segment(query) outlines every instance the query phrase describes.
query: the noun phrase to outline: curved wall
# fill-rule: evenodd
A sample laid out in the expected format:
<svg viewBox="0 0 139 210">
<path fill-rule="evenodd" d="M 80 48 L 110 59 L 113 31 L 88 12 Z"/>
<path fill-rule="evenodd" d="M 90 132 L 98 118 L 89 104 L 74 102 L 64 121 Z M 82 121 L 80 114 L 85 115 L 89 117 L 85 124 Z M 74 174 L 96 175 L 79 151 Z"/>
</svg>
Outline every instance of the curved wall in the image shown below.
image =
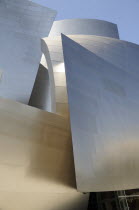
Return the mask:
<svg viewBox="0 0 139 210">
<path fill-rule="evenodd" d="M 66 35 L 78 34 L 91 35 L 104 36 L 108 37 L 115 38 L 119 39 L 119 37 L 117 25 L 106 21 L 91 19 L 67 19 L 69 20 L 64 20 L 56 21 L 54 22 L 51 30 L 49 36 L 58 36 L 62 33 Z"/>
<path fill-rule="evenodd" d="M 77 43 L 65 36 L 62 36 L 67 85 L 69 106 L 70 108 L 70 117 L 74 155 L 75 166 L 77 185 L 78 190 L 82 192 L 107 191 L 113 191 L 134 189 L 139 187 L 139 163 L 139 157 L 138 153 L 139 149 L 139 105 L 139 71 L 138 66 L 139 46 L 121 41 L 121 47 L 117 45 L 114 49 L 113 57 L 112 61 L 118 57 L 122 56 L 124 49 L 126 53 L 126 57 L 122 57 L 125 68 L 122 68 L 104 59 L 93 52 L 91 52 Z M 133 69 L 134 63 L 136 59 L 136 69 Z M 102 46 L 103 53 L 105 54 L 105 52 Z M 99 45 L 102 44 L 101 39 Z"/>
<path fill-rule="evenodd" d="M 4 99 L 0 99 L 0 167 L 0 205 L 3 210 L 9 209 L 32 210 L 72 210 L 86 210 L 88 202 L 88 194 L 77 193 L 75 181 L 75 174 L 71 138 L 69 122 L 62 117 L 55 114 L 49 113 L 17 102 Z"/>
<path fill-rule="evenodd" d="M 45 36 L 47 36 L 51 28 L 53 22 L 56 15 L 55 11 L 41 5 L 41 0 L 39 5 L 31 1 L 27 0 L 23 1 L 11 0 L 1 0 L 0 3 L 0 45 L 1 49 L 0 54 L 0 68 L 3 72 L 3 76 L 0 85 L 0 97 L 12 99 L 27 104 L 31 93 L 37 72 L 39 65 L 41 54 L 40 39 Z"/>
<path fill-rule="evenodd" d="M 42 51 L 45 56 L 46 60 L 47 63 L 45 67 L 47 68 L 49 73 L 49 77 L 51 78 L 51 82 L 50 83 L 52 87 L 50 88 L 51 93 L 48 95 L 51 95 L 52 101 L 53 107 L 52 105 L 51 111 L 55 113 L 55 109 L 58 114 L 61 114 L 68 117 L 67 91 L 66 88 L 64 64 L 62 59 L 61 58 L 62 62 L 57 61 L 62 55 L 61 56 L 61 51 L 57 53 L 58 52 L 53 52 L 52 61 L 50 57 L 51 55 L 51 48 L 56 48 L 57 51 L 57 44 L 59 44 L 55 42 L 55 38 L 57 39 L 58 35 L 61 35 L 61 33 L 67 34 L 71 36 L 73 33 L 73 36 L 82 36 L 79 34 L 88 35 L 96 35 L 116 38 L 118 41 L 119 37 L 117 26 L 118 25 L 105 21 L 90 19 L 68 19 L 70 20 L 65 20 L 55 21 L 50 32 L 49 36 L 50 37 L 44 40 L 48 40 L 48 46 L 47 48 L 47 43 L 42 43 Z M 50 111 L 48 107 L 46 106 L 45 105 L 45 110 Z M 52 46 L 48 50 L 50 41 Z M 53 85 L 52 85 L 53 81 L 53 79 L 55 84 Z M 55 106 L 56 103 L 56 108 Z"/>
<path fill-rule="evenodd" d="M 139 60 L 137 58 L 139 55 L 139 46 L 135 44 L 120 40 L 111 38 L 97 36 L 89 35 L 71 35 L 67 37 L 69 37 L 90 51 L 101 57 L 103 59 L 122 69 L 130 74 L 135 77 L 139 77 L 138 68 L 139 64 Z M 58 37 L 49 37 L 42 40 L 43 46 L 47 45 L 47 47 L 49 50 L 50 57 L 49 62 L 51 62 L 51 66 L 53 67 L 54 80 L 55 84 L 56 106 L 56 111 L 57 113 L 68 117 L 69 115 L 68 107 L 67 92 L 65 73 L 62 45 L 60 36 L 56 36 Z"/>
<path fill-rule="evenodd" d="M 33 88 L 28 105 L 38 108 L 44 111 L 47 106 L 47 111 L 50 111 L 51 113 L 51 96 L 49 95 L 50 91 L 49 76 L 48 71 L 41 63 L 38 70 L 38 71 Z"/>
<path fill-rule="evenodd" d="M 124 41 L 116 39 L 104 37 L 97 36 L 77 35 L 71 35 L 67 37 L 69 37 L 87 49 L 99 56 L 103 59 L 122 69 L 130 74 L 132 74 L 132 76 L 139 77 L 138 71 L 139 61 L 137 58 L 139 55 L 139 49 L 138 45 Z M 57 113 L 62 115 L 67 116 L 69 115 L 68 107 L 67 92 L 66 83 L 65 72 L 62 46 L 61 39 L 60 35 L 56 37 L 50 37 L 43 39 L 43 45 L 47 45 L 47 47 L 49 50 L 50 57 L 49 62 L 51 62 L 52 69 L 54 76 L 55 85 L 56 105 L 56 111 Z"/>
</svg>

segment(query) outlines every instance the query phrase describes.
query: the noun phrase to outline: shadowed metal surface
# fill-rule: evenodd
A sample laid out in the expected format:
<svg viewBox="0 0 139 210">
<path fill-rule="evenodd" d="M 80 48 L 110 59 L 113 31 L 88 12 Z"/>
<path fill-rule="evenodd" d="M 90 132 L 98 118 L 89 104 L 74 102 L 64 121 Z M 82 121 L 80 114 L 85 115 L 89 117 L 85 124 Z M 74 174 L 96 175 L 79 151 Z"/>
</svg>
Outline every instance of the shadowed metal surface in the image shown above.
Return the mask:
<svg viewBox="0 0 139 210">
<path fill-rule="evenodd" d="M 41 64 L 40 64 L 36 78 L 34 85 L 29 102 L 29 105 L 43 110 L 51 111 L 51 102 L 49 92 L 50 94 L 49 87 L 50 89 L 49 79 L 48 70 Z"/>
<path fill-rule="evenodd" d="M 73 156 L 69 122 L 62 117 L 55 114 L 49 113 L 20 103 L 4 99 L 0 99 L 0 174 L 0 208 L 4 210 L 10 209 L 21 210 L 53 210 L 86 210 L 88 202 L 88 194 L 85 195 L 76 191 L 74 168 Z"/>
<path fill-rule="evenodd" d="M 119 39 L 119 37 L 117 25 L 106 21 L 93 19 L 66 19 L 68 20 L 64 20 L 54 21 L 52 28 L 50 32 L 49 36 L 57 36 L 61 35 L 61 33 L 68 35 L 76 34 L 93 35 L 103 36 L 115 38 Z"/>
<path fill-rule="evenodd" d="M 2 80 L 0 84 L 0 96 L 6 98 L 10 98 L 19 101 L 23 103 L 28 103 L 31 92 L 35 79 L 39 65 L 41 55 L 40 38 L 47 36 L 51 28 L 53 22 L 56 15 L 55 11 L 41 5 L 41 0 L 39 4 L 34 3 L 33 1 L 25 0 L 0 0 L 0 27 L 1 31 L 0 38 L 0 45 L 1 49 L 0 54 L 0 68 L 3 72 L 3 76 Z"/>
<path fill-rule="evenodd" d="M 62 38 L 67 82 L 68 98 L 70 109 L 70 114 L 72 134 L 77 184 L 78 190 L 83 192 L 100 191 L 114 191 L 119 190 L 139 188 L 139 163 L 139 157 L 138 153 L 139 149 L 139 91 L 139 78 L 132 73 L 132 69 L 130 66 L 127 71 L 118 67 L 87 50 L 80 45 L 63 35 Z M 128 44 L 134 48 L 134 44 Z M 134 58 L 138 55 L 134 52 Z"/>
</svg>

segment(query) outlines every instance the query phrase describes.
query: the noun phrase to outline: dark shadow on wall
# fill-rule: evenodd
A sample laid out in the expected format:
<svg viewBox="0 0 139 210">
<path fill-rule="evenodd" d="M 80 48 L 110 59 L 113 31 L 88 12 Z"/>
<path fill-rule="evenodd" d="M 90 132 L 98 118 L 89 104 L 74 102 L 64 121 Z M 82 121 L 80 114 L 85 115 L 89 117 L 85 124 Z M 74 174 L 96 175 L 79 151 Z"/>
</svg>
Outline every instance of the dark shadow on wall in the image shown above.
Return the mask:
<svg viewBox="0 0 139 210">
<path fill-rule="evenodd" d="M 50 109 L 51 104 L 50 89 L 49 78 L 48 69 L 46 68 L 41 64 L 40 63 L 37 75 L 35 81 L 30 98 L 28 105 L 29 103 L 29 105 L 40 109 L 49 111 L 51 108 Z"/>
</svg>

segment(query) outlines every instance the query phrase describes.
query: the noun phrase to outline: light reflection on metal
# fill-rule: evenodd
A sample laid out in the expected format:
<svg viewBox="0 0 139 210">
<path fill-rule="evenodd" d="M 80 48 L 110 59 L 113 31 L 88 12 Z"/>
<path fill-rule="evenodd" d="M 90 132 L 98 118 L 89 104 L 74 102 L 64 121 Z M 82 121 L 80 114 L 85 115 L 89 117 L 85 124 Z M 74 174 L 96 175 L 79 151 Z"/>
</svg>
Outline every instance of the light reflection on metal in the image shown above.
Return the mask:
<svg viewBox="0 0 139 210">
<path fill-rule="evenodd" d="M 138 179 L 139 173 L 139 158 L 138 153 L 139 147 L 139 143 L 138 139 L 139 135 L 139 110 L 138 106 L 139 100 L 139 94 L 137 90 L 139 89 L 138 77 L 133 74 L 135 73 L 131 67 L 127 69 L 123 69 L 105 60 L 93 53 L 87 50 L 80 45 L 63 35 L 63 50 L 66 72 L 68 94 L 68 98 L 70 109 L 70 114 L 75 163 L 77 186 L 79 191 L 83 192 L 100 191 L 115 191 L 119 190 L 139 188 L 139 183 Z M 133 58 L 128 62 L 133 62 Z M 135 48 L 139 48 L 137 44 Z M 135 75 L 139 75 L 137 71 Z M 135 45 L 130 43 L 133 47 Z"/>
<path fill-rule="evenodd" d="M 45 36 L 47 36 L 50 30 L 56 15 L 56 11 L 52 10 L 41 4 L 42 0 L 38 1 L 40 2 L 35 4 L 33 0 L 0 0 L 0 30 L 1 28 L 0 37 L 0 45 L 1 49 L 0 56 L 0 69 L 3 69 L 4 74 L 2 80 L 0 84 L 0 97 L 13 99 L 14 100 L 27 104 L 29 100 L 37 72 L 39 65 L 41 54 L 40 39 Z"/>
<path fill-rule="evenodd" d="M 78 34 L 87 35 L 92 35 L 108 37 L 119 39 L 119 35 L 117 25 L 103 20 L 91 19 L 65 19 L 67 20 L 62 20 L 54 21 L 52 28 L 50 32 L 49 37 L 51 37 L 60 36 L 61 34 L 62 33 L 66 35 L 74 35 Z"/>
<path fill-rule="evenodd" d="M 68 19 L 70 20 L 65 20 L 55 21 L 53 25 L 50 33 L 48 38 L 43 38 L 42 41 L 42 51 L 45 55 L 46 60 L 47 64 L 45 67 L 48 69 L 49 74 L 49 78 L 51 78 L 51 83 L 50 81 L 51 86 L 52 86 L 50 90 L 52 92 L 48 95 L 51 95 L 51 103 L 53 106 L 51 110 L 53 112 L 55 112 L 62 115 L 67 118 L 69 117 L 69 113 L 67 101 L 67 97 L 62 97 L 59 95 L 64 95 L 66 96 L 66 86 L 65 71 L 63 63 L 62 45 L 61 41 L 61 37 L 57 37 L 62 33 L 69 34 L 67 35 L 72 34 L 73 38 L 78 39 L 79 39 L 80 42 L 80 36 L 81 38 L 84 33 L 84 39 L 88 39 L 89 35 L 94 35 L 111 37 L 119 39 L 118 28 L 117 30 L 117 25 L 106 21 L 97 20 L 93 19 Z M 47 108 L 46 106 L 46 110 L 48 110 Z M 61 80 L 61 85 L 60 83 Z"/>
</svg>

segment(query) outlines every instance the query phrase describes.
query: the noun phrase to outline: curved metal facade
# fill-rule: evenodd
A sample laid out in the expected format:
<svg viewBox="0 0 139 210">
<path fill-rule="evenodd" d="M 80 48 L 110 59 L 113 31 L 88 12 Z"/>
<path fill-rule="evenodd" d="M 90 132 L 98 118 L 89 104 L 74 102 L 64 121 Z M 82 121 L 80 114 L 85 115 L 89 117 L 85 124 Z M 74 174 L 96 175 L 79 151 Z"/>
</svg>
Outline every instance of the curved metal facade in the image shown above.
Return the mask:
<svg viewBox="0 0 139 210">
<path fill-rule="evenodd" d="M 42 47 L 44 54 L 46 46 L 48 50 L 46 56 L 46 61 L 48 53 L 51 67 L 51 71 L 54 75 L 56 103 L 56 112 L 67 117 L 70 113 L 75 161 L 76 175 L 78 190 L 82 192 L 97 191 L 111 191 L 138 188 L 138 180 L 137 180 L 139 169 L 137 164 L 138 160 L 137 152 L 138 148 L 137 138 L 138 134 L 136 123 L 139 124 L 138 119 L 138 114 L 136 118 L 134 113 L 138 112 L 137 104 L 138 102 L 138 84 L 139 74 L 138 70 L 139 62 L 137 58 L 139 55 L 139 46 L 135 44 L 113 38 L 90 35 L 83 35 L 68 35 L 68 37 L 75 41 L 78 45 L 71 41 L 64 42 L 64 50 L 65 62 L 64 60 L 61 40 L 61 36 L 49 37 L 42 40 Z M 68 68 L 68 75 L 67 79 L 68 85 L 68 99 L 67 96 L 67 91 L 65 73 L 64 62 Z M 94 71 L 99 71 L 99 68 L 101 73 L 97 78 L 94 75 Z M 70 110 L 68 110 L 68 102 L 70 106 Z M 129 152 L 121 154 L 125 150 Z M 98 96 L 101 91 L 101 97 Z M 115 144 L 115 148 L 111 147 Z M 127 174 L 129 170 L 131 173 Z M 84 153 L 83 157 L 80 156 Z M 90 72 L 92 68 L 92 74 Z M 112 159 L 112 153 L 114 157 Z M 134 177 L 134 171 L 136 175 Z"/>
<path fill-rule="evenodd" d="M 73 35 L 77 34 L 90 35 L 104 36 L 108 37 L 115 38 L 119 39 L 119 37 L 117 25 L 106 21 L 91 19 L 68 19 L 66 20 L 54 21 L 52 28 L 50 32 L 49 36 L 60 36 L 61 34 L 62 33 L 66 35 Z"/>
<path fill-rule="evenodd" d="M 89 35 L 90 36 L 84 35 L 71 35 L 67 37 L 69 37 L 84 47 L 92 52 L 93 52 L 104 59 L 109 62 L 120 68 L 124 69 L 128 72 L 131 73 L 131 68 L 132 70 L 132 74 L 136 76 L 138 76 L 138 66 L 139 64 L 138 59 L 136 59 L 139 54 L 139 50 L 138 45 L 116 39 L 104 37 Z M 64 64 L 62 48 L 61 38 L 60 36 L 56 37 L 49 37 L 42 40 L 42 44 L 45 49 L 46 44 L 49 51 L 49 56 L 50 58 L 48 62 L 50 62 L 52 67 L 51 68 L 50 72 L 54 74 L 55 89 L 52 90 L 56 93 L 55 94 L 56 98 L 54 103 L 56 103 L 56 112 L 63 115 L 63 116 L 67 116 L 69 115 L 67 99 L 67 93 L 66 82 Z M 46 58 L 47 60 L 47 56 L 46 54 Z"/>
<path fill-rule="evenodd" d="M 113 191 L 139 188 L 139 183 L 138 179 L 139 173 L 139 158 L 138 153 L 139 147 L 139 143 L 138 139 L 139 135 L 139 110 L 138 106 L 139 100 L 139 95 L 138 91 L 139 87 L 139 75 L 138 64 L 139 46 L 122 41 L 120 41 L 120 45 L 111 49 L 107 55 L 107 60 L 102 56 L 98 56 L 97 51 L 90 51 L 73 41 L 67 37 L 63 36 L 63 49 L 67 83 L 68 94 L 68 98 L 70 109 L 70 113 L 72 136 L 74 152 L 76 175 L 78 190 L 82 192 L 101 191 Z M 102 40 L 96 43 L 102 47 L 102 54 L 106 54 L 102 44 Z M 107 45 L 112 43 L 112 40 L 107 39 Z M 111 55 L 111 50 L 115 51 Z M 126 55 L 122 53 L 126 51 Z M 109 56 L 113 56 L 112 60 Z"/>
<path fill-rule="evenodd" d="M 0 0 L 0 26 L 1 30 L 0 39 L 0 45 L 1 49 L 0 56 L 0 70 L 2 70 L 3 74 L 2 80 L 0 84 L 0 96 L 5 98 L 9 98 L 27 104 L 31 93 L 37 72 L 39 65 L 41 54 L 40 39 L 45 36 L 47 36 L 51 28 L 53 22 L 56 15 L 55 11 L 41 5 L 41 0 L 39 5 L 29 0 L 20 1 L 14 0 Z"/>
<path fill-rule="evenodd" d="M 44 38 L 42 42 L 42 52 L 44 53 L 47 65 L 46 63 L 45 67 L 47 68 L 52 82 L 50 82 L 51 86 L 51 93 L 48 95 L 51 95 L 51 102 L 52 106 L 51 110 L 47 107 L 45 107 L 45 110 L 55 112 L 64 116 L 68 117 L 69 113 L 68 109 L 67 96 L 67 91 L 65 77 L 65 73 L 63 60 L 62 47 L 60 36 L 55 36 L 61 34 L 62 31 L 66 34 L 90 34 L 102 36 L 114 37 L 119 38 L 117 26 L 114 24 L 104 21 L 97 20 L 83 19 L 75 19 L 77 20 L 72 19 L 74 20 L 69 20 L 55 21 L 53 25 L 52 29 L 48 38 Z M 84 42 L 82 43 L 86 42 L 86 46 L 89 41 L 90 40 L 86 40 L 92 35 L 67 35 L 73 37 L 77 37 L 77 40 L 82 42 L 82 37 L 84 37 Z M 46 100 L 50 100 L 50 98 L 48 99 Z"/>
<path fill-rule="evenodd" d="M 39 210 L 53 210 L 51 209 L 60 210 L 86 210 L 88 202 L 88 194 L 84 194 L 77 192 L 75 182 L 75 174 L 74 170 L 72 146 L 69 122 L 60 116 L 37 109 L 17 102 L 3 99 L 0 99 L 0 167 L 0 205 L 2 209 Z"/>
<path fill-rule="evenodd" d="M 0 201 L 2 209 L 12 208 L 16 209 L 36 209 L 86 210 L 88 201 L 88 194 L 82 194 L 86 192 L 112 191 L 139 188 L 138 175 L 139 177 L 138 154 L 139 147 L 138 138 L 139 117 L 138 110 L 139 96 L 138 92 L 139 86 L 138 82 L 139 78 L 139 46 L 131 43 L 119 40 L 118 30 L 116 25 L 105 21 L 85 19 L 55 21 L 49 36 L 40 40 L 43 36 L 47 36 L 55 16 L 56 12 L 44 6 L 43 1 L 35 0 L 18 1 L 14 0 L 0 0 L 0 25 L 1 29 L 0 44 L 1 48 L 0 61 L 0 71 L 3 71 L 3 77 L 0 86 L 0 96 L 16 100 L 38 108 L 38 109 L 4 99 L 0 100 L 1 123 L 0 130 L 0 142 L 1 148 L 0 163 Z M 75 162 L 76 179 L 78 191 L 76 189 L 74 169 Z M 41 49 L 43 54 L 40 65 Z M 68 37 L 62 35 L 62 40 L 60 34 L 65 33 Z M 39 109 L 55 113 L 43 112 Z M 73 140 L 71 143 L 71 131 Z M 71 126 L 69 122 L 70 113 Z M 74 161 L 72 147 L 74 150 Z"/>
</svg>

